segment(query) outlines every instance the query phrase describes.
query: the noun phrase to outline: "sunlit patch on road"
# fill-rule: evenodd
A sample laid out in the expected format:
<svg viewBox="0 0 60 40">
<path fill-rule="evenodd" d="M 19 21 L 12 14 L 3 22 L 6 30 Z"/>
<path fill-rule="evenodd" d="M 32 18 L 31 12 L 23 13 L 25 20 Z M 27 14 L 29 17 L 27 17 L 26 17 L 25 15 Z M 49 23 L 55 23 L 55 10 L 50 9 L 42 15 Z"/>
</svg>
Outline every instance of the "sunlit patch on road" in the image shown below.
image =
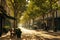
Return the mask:
<svg viewBox="0 0 60 40">
<path fill-rule="evenodd" d="M 35 34 L 36 33 L 35 30 L 30 30 L 23 27 L 22 26 L 21 24 L 17 26 L 21 29 L 22 33 L 27 34 Z"/>
</svg>

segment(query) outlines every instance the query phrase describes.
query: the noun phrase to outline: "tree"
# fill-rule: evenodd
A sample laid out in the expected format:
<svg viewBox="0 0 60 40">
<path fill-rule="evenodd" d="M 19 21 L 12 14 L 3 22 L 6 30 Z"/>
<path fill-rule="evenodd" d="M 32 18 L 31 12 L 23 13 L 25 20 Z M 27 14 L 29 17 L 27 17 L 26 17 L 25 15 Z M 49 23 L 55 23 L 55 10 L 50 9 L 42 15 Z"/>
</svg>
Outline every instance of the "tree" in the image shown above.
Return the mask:
<svg viewBox="0 0 60 40">
<path fill-rule="evenodd" d="M 57 7 L 58 9 L 57 4 L 58 6 L 57 2 L 60 0 L 30 0 L 33 1 L 36 6 L 40 8 L 40 13 L 38 14 L 42 15 L 44 21 L 44 18 L 45 14 L 50 13 L 52 16 L 52 26 L 54 26 L 54 14 L 56 13 L 54 13 L 56 9 Z"/>
<path fill-rule="evenodd" d="M 14 16 L 17 20 L 14 21 L 14 26 L 17 27 L 18 22 L 21 16 L 21 13 L 25 11 L 23 10 L 26 10 L 26 5 L 25 7 L 26 3 L 26 0 L 21 0 L 23 1 L 19 0 L 6 0 L 9 2 L 7 3 L 11 3 L 7 5 L 12 9 L 10 10 L 14 10 L 13 11 Z"/>
<path fill-rule="evenodd" d="M 33 1 L 36 6 L 39 7 L 40 11 L 39 9 L 40 12 L 39 15 L 42 15 L 43 19 L 44 22 L 44 18 L 45 14 L 47 14 L 49 12 L 49 8 L 48 5 L 49 7 L 49 2 L 46 0 L 30 0 Z M 47 3 L 48 3 L 48 4 L 47 5 Z"/>
<path fill-rule="evenodd" d="M 60 0 L 51 0 L 49 1 L 50 3 L 50 12 L 52 16 L 52 28 L 55 29 L 54 21 L 54 17 L 55 11 L 58 7 L 59 8 L 58 6 L 57 8 L 58 4 L 57 2 Z"/>
</svg>

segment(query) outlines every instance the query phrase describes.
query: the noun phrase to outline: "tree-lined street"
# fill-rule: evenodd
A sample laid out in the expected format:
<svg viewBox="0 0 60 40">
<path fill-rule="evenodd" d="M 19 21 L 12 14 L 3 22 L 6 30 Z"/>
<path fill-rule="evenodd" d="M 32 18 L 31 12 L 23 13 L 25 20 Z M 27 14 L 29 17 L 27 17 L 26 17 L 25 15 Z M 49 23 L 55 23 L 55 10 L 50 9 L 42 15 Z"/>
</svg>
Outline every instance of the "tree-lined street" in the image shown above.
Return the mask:
<svg viewBox="0 0 60 40">
<path fill-rule="evenodd" d="M 0 0 L 0 40 L 60 40 L 60 0 Z"/>
</svg>

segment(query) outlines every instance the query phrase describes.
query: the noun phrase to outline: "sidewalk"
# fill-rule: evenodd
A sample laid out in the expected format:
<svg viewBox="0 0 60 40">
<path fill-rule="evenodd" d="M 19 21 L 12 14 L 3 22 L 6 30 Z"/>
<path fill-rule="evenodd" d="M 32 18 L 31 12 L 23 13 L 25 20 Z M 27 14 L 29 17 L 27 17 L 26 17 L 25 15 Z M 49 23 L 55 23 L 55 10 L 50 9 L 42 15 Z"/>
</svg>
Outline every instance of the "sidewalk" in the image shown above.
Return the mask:
<svg viewBox="0 0 60 40">
<path fill-rule="evenodd" d="M 8 34 L 3 34 L 0 38 L 5 38 L 5 37 L 9 38 L 10 36 L 10 32 L 6 33 Z"/>
<path fill-rule="evenodd" d="M 40 31 L 40 33 L 39 31 L 37 35 L 45 38 L 51 39 L 55 38 L 60 39 L 60 32 L 52 32 Z"/>
</svg>

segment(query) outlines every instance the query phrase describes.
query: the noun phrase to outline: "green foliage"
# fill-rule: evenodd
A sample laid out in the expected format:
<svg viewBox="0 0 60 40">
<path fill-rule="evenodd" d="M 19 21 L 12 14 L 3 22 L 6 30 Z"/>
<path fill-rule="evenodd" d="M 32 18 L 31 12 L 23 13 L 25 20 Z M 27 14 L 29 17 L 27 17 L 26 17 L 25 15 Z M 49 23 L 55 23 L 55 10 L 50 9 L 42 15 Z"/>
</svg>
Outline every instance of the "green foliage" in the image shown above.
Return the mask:
<svg viewBox="0 0 60 40">
<path fill-rule="evenodd" d="M 37 15 L 39 11 L 39 6 L 38 8 L 35 4 L 34 6 L 34 2 L 31 1 L 28 6 L 27 10 L 29 13 L 28 12 L 29 17 L 33 19 L 34 18 L 35 18 L 39 15 Z"/>
<path fill-rule="evenodd" d="M 26 5 L 26 0 L 16 0 L 22 5 Z"/>
<path fill-rule="evenodd" d="M 14 9 L 16 11 L 16 14 L 17 16 L 20 16 L 20 17 L 17 18 L 20 18 L 21 16 L 20 16 L 22 11 L 23 12 L 23 19 L 22 20 L 24 20 L 26 22 L 27 20 L 34 19 L 42 15 L 48 14 L 47 13 L 49 13 L 51 11 L 51 8 L 52 8 L 52 10 L 56 10 L 56 9 L 59 9 L 60 7 L 58 6 L 58 2 L 59 0 L 30 0 L 30 3 L 28 3 L 27 10 L 24 9 L 25 9 L 27 4 L 26 4 L 27 3 L 26 0 L 10 0 L 11 3 L 12 5 L 11 5 L 13 8 L 16 8 L 16 9 Z M 15 6 L 13 6 L 13 4 L 15 4 Z M 25 11 L 24 10 L 25 10 Z M 20 12 L 20 13 L 19 13 Z M 20 14 L 20 15 L 19 15 Z"/>
</svg>

